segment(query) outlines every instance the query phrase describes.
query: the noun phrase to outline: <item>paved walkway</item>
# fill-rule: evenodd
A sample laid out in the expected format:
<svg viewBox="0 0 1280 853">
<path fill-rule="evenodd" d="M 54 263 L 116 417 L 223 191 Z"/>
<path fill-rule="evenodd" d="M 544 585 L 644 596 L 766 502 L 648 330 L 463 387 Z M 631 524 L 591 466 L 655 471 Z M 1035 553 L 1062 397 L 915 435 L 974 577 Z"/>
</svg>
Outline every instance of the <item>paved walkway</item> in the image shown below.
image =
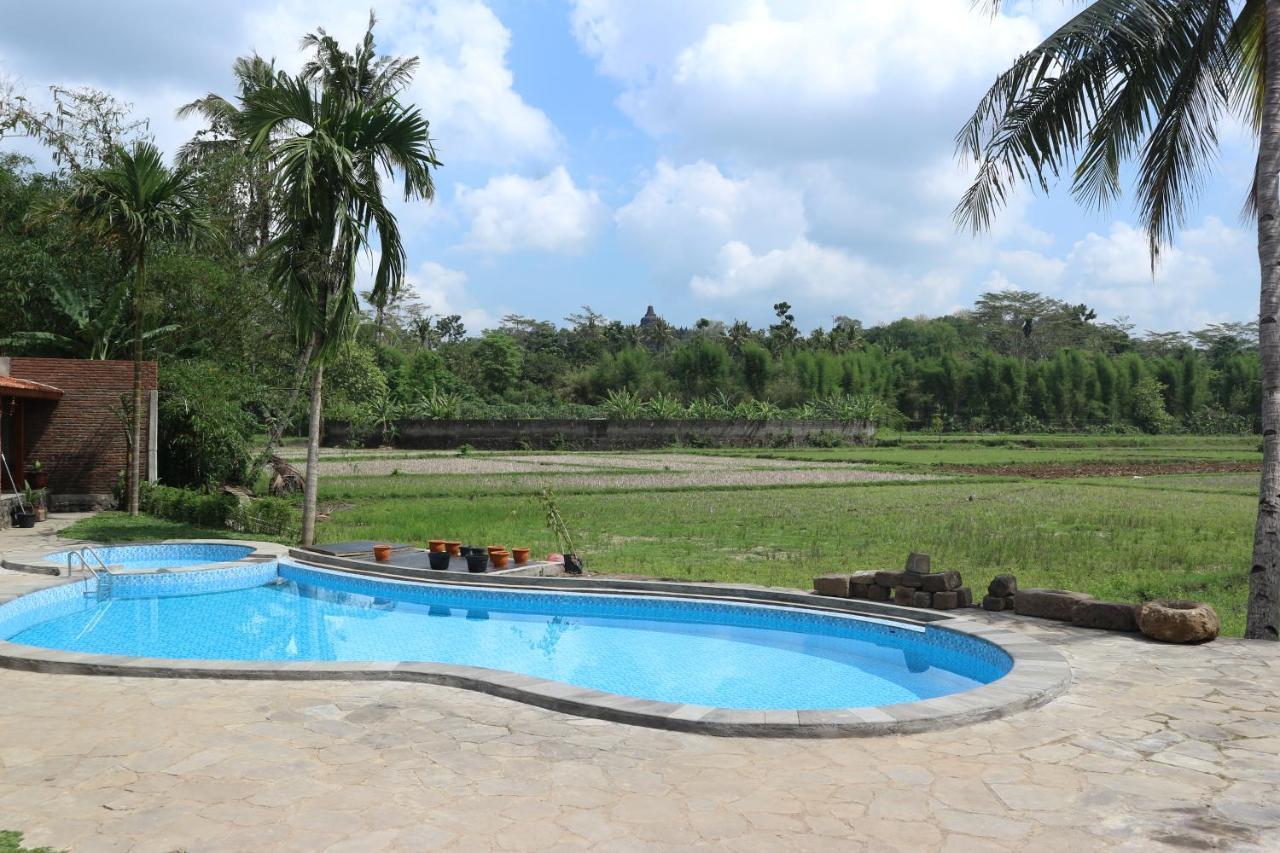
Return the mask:
<svg viewBox="0 0 1280 853">
<path fill-rule="evenodd" d="M 1067 695 L 1038 710 L 949 732 L 855 740 L 809 741 L 733 739 L 671 733 L 569 717 L 489 696 L 436 686 L 368 683 L 271 683 L 102 678 L 0 671 L 0 827 L 26 830 L 28 841 L 84 851 L 604 849 L 670 851 L 709 845 L 737 850 L 860 850 L 1280 850 L 1280 647 L 1227 641 L 1193 649 L 1155 646 L 1129 637 L 1061 631 L 1021 622 L 1020 628 L 1061 644 L 1077 667 L 1078 683 Z"/>
</svg>

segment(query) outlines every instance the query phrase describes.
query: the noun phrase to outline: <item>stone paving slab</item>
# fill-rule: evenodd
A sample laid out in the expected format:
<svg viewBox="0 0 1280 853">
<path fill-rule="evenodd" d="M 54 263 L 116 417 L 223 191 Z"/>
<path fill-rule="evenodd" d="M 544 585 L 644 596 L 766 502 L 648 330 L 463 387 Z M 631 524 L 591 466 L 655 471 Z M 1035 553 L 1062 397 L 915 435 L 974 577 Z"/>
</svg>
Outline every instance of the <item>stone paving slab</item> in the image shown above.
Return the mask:
<svg viewBox="0 0 1280 853">
<path fill-rule="evenodd" d="M 1261 851 L 1280 849 L 1280 807 L 1272 793 L 1280 779 L 1280 646 L 1228 640 L 1187 649 L 1000 614 L 989 615 L 1003 631 L 1053 644 L 1069 658 L 1077 676 L 1070 691 L 1042 708 L 950 731 L 833 741 L 709 737 L 579 718 L 472 692 L 431 685 L 369 682 L 265 682 L 95 677 L 0 671 L 0 827 L 25 830 L 28 842 L 75 850 L 496 850 L 500 849 L 954 851 L 972 850 L 1127 851 L 1218 849 Z"/>
</svg>

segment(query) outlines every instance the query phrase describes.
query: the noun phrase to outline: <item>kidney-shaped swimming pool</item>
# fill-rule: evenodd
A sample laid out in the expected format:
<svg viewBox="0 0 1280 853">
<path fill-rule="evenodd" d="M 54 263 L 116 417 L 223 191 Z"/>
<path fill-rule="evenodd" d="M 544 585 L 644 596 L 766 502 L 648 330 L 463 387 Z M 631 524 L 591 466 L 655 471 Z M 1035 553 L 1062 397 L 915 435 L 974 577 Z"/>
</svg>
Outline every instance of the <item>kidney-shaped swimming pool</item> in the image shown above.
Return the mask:
<svg viewBox="0 0 1280 853">
<path fill-rule="evenodd" d="M 86 582 L 47 589 L 0 606 L 0 636 L 13 643 L 74 652 L 153 658 L 246 661 L 425 661 L 502 670 L 630 697 L 730 709 L 831 709 L 889 705 L 949 695 L 995 681 L 1011 670 L 1012 658 L 996 644 L 952 631 L 796 608 L 662 597 L 521 591 L 371 579 L 282 562 L 175 574 L 115 576 L 109 598 L 86 595 Z"/>
</svg>

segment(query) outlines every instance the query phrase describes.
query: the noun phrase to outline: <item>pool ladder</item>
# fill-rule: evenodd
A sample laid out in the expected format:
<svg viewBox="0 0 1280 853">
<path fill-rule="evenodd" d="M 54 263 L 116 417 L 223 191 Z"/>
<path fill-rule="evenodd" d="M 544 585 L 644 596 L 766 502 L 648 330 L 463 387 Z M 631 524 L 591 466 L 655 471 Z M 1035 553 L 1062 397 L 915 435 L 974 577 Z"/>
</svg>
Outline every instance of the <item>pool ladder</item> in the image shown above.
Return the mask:
<svg viewBox="0 0 1280 853">
<path fill-rule="evenodd" d="M 91 546 L 83 546 L 67 553 L 68 578 L 73 576 L 75 564 L 78 560 L 82 573 L 86 579 L 92 577 L 95 581 L 92 589 L 85 589 L 85 597 L 94 596 L 99 602 L 111 597 L 113 575 L 99 553 Z M 99 565 L 97 570 L 90 564 L 89 556 Z"/>
</svg>

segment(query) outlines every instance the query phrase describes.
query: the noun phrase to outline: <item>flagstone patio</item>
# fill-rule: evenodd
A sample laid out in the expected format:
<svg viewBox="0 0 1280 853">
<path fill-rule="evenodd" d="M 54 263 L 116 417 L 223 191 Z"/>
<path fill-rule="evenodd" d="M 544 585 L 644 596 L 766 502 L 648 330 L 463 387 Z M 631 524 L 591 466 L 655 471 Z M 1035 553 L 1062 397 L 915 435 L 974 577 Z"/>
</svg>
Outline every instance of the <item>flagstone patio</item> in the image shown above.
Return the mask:
<svg viewBox="0 0 1280 853">
<path fill-rule="evenodd" d="M 0 827 L 23 830 L 27 841 L 78 851 L 399 850 L 679 850 L 710 846 L 736 850 L 1275 850 L 1280 844 L 1280 645 L 1223 640 L 1201 647 L 1162 647 L 1131 636 L 1076 630 L 997 613 L 987 616 L 1059 647 L 1073 664 L 1075 684 L 1048 706 L 970 727 L 925 734 L 837 740 L 745 739 L 674 733 L 572 717 L 481 694 L 427 684 L 217 681 L 56 675 L 0 670 Z M 28 580 L 5 572 L 0 587 Z"/>
</svg>

